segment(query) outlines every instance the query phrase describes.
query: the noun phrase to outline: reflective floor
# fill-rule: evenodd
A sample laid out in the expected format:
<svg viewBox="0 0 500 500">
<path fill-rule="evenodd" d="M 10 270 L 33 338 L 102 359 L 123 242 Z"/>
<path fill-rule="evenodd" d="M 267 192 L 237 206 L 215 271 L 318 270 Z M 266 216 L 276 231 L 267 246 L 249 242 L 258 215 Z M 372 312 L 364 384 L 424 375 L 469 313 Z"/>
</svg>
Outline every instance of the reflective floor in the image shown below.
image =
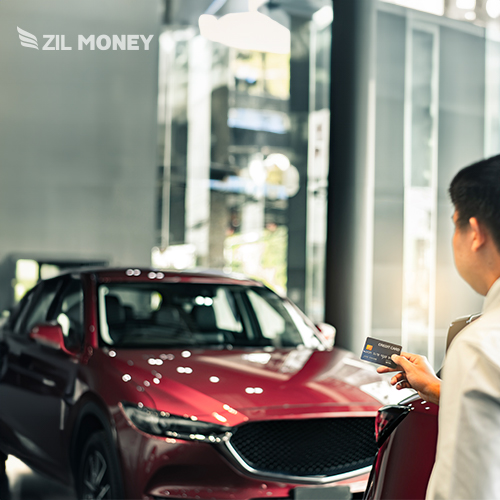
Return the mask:
<svg viewBox="0 0 500 500">
<path fill-rule="evenodd" d="M 0 482 L 0 500 L 77 500 L 73 491 L 39 474 L 34 472 L 22 462 L 11 456 L 7 461 L 7 479 Z"/>
</svg>

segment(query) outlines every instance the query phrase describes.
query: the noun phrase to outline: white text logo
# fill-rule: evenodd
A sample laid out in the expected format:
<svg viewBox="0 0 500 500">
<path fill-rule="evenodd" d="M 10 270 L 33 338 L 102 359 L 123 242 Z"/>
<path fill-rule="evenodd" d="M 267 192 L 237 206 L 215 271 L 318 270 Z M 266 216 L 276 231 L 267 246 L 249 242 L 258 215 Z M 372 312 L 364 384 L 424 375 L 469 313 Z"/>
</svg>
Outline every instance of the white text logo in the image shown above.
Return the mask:
<svg viewBox="0 0 500 500">
<path fill-rule="evenodd" d="M 127 34 L 129 35 L 98 35 L 100 36 L 92 35 L 86 36 L 82 35 L 78 35 L 77 40 L 77 50 L 91 50 L 93 51 L 97 49 L 102 51 L 115 50 L 137 51 L 142 49 L 147 51 L 154 36 L 154 35 L 145 36 L 143 35 Z M 65 35 L 49 34 L 42 37 L 46 40 L 41 50 L 54 50 L 61 51 L 73 50 L 72 46 L 67 44 Z M 39 49 L 37 37 L 30 33 L 18 27 L 17 28 L 22 46 L 32 48 Z"/>
</svg>

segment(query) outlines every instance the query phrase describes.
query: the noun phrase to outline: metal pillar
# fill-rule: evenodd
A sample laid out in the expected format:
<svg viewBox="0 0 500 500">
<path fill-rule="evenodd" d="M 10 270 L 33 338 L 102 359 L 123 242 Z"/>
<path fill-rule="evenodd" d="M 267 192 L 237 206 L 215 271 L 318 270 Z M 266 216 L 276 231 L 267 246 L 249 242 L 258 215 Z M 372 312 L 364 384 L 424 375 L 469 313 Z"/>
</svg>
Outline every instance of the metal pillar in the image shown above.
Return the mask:
<svg viewBox="0 0 500 500">
<path fill-rule="evenodd" d="M 375 63 L 376 0 L 334 0 L 334 17 L 332 50 L 331 123 L 331 143 L 328 197 L 328 221 L 325 308 L 325 320 L 337 328 L 337 345 L 359 352 L 364 339 L 371 331 L 373 236 L 375 88 Z"/>
</svg>

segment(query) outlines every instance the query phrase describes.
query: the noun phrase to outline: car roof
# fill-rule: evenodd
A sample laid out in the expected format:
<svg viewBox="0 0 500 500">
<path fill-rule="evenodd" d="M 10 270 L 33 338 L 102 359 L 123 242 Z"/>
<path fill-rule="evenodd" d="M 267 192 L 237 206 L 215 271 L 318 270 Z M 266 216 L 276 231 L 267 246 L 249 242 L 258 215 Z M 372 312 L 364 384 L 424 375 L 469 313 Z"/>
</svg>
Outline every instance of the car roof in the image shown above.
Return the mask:
<svg viewBox="0 0 500 500">
<path fill-rule="evenodd" d="M 58 276 L 69 275 L 94 275 L 99 282 L 133 282 L 135 281 L 148 282 L 152 280 L 167 282 L 201 283 L 212 284 L 231 284 L 257 286 L 265 286 L 260 282 L 242 275 L 225 273 L 217 270 L 201 270 L 196 269 L 187 271 L 172 270 L 168 270 L 145 267 L 82 267 L 84 268 L 66 269 Z"/>
</svg>

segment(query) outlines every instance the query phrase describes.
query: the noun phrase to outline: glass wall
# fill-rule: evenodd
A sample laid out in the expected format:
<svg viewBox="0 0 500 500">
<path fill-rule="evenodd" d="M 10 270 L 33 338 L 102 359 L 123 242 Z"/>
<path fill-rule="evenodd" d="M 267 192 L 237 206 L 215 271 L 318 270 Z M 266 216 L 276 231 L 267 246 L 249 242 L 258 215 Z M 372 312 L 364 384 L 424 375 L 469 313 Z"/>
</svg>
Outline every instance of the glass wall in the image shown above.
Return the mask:
<svg viewBox="0 0 500 500">
<path fill-rule="evenodd" d="M 402 341 L 410 352 L 427 351 L 429 358 L 433 360 L 435 309 L 437 195 L 438 127 L 439 47 L 439 30 L 434 26 L 409 20 L 406 24 L 405 76 L 404 153 L 404 213 L 403 268 Z"/>
<path fill-rule="evenodd" d="M 447 192 L 450 181 L 459 169 L 477 160 L 500 152 L 500 37 L 488 28 L 387 3 L 379 2 L 376 33 L 377 71 L 374 238 L 372 307 L 372 332 L 374 336 L 403 344 L 404 349 L 427 355 L 436 368 L 440 366 L 444 355 L 445 339 L 449 323 L 456 317 L 481 311 L 482 300 L 458 275 L 454 267 L 451 244 L 453 229 L 451 218 L 453 211 Z M 451 8 L 448 1 L 445 6 L 448 13 Z"/>
<path fill-rule="evenodd" d="M 200 267 L 245 274 L 262 280 L 278 292 L 286 293 L 318 321 L 323 320 L 326 207 L 326 182 L 328 171 L 331 26 L 333 14 L 331 1 L 287 1 L 275 6 L 260 6 L 259 11 L 290 30 L 290 53 L 278 53 L 239 48 L 210 40 L 199 33 L 198 18 L 206 12 L 219 18 L 225 14 L 248 11 L 249 2 L 233 1 L 208 3 L 196 1 L 167 0 L 164 30 L 160 40 L 159 91 L 159 162 L 157 192 L 157 244 L 152 253 L 153 266 L 181 269 Z"/>
</svg>

